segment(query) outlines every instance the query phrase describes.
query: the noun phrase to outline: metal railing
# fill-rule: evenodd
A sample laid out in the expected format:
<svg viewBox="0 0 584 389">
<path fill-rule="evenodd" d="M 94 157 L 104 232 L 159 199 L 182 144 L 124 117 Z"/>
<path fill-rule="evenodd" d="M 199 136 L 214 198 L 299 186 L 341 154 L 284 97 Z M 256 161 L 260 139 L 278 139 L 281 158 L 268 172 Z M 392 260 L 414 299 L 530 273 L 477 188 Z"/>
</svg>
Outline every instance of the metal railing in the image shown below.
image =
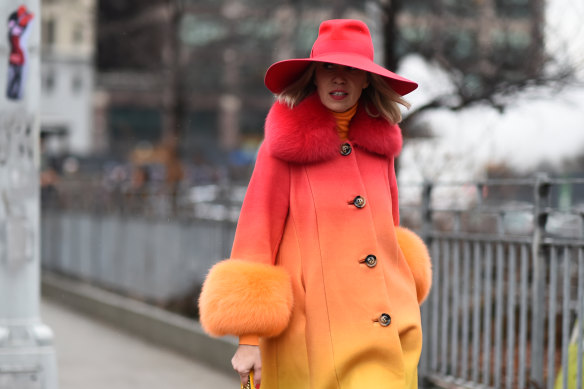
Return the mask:
<svg viewBox="0 0 584 389">
<path fill-rule="evenodd" d="M 432 292 L 422 308 L 425 342 L 420 364 L 420 373 L 425 387 L 436 386 L 446 388 L 582 388 L 582 367 L 584 320 L 584 216 L 582 209 L 562 205 L 562 187 L 584 184 L 582 180 L 551 180 L 542 175 L 534 180 L 504 180 L 470 184 L 424 184 L 419 194 L 421 202 L 402 211 L 406 220 L 411 212 L 419 214 L 412 221 L 429 244 L 434 268 Z M 438 194 L 440 190 L 451 195 L 459 204 L 454 205 Z M 524 200 L 519 204 L 515 201 L 518 197 Z"/>
<path fill-rule="evenodd" d="M 399 184 L 402 224 L 417 230 L 429 245 L 433 262 L 433 289 L 422 308 L 424 342 L 419 370 L 421 387 L 464 388 L 505 388 L 570 389 L 583 387 L 584 284 L 584 208 L 570 203 L 570 193 L 583 193 L 584 180 L 555 180 L 540 175 L 536 179 L 513 180 L 494 180 L 477 183 L 449 183 Z M 184 292 L 188 285 L 201 281 L 211 264 L 228 253 L 240 204 L 245 188 L 226 185 L 202 187 L 179 192 L 176 196 L 162 193 L 104 195 L 86 184 L 62 192 L 60 206 L 45 206 L 43 224 L 43 266 L 131 295 L 155 301 L 163 301 Z"/>
<path fill-rule="evenodd" d="M 113 291 L 164 306 L 197 292 L 208 270 L 216 261 L 229 256 L 235 230 L 235 224 L 246 187 L 227 183 L 201 186 L 187 189 L 174 193 L 157 188 L 138 191 L 113 190 L 105 189 L 98 183 L 88 182 L 70 182 L 44 197 L 41 224 L 41 255 L 43 268 L 97 285 Z"/>
</svg>

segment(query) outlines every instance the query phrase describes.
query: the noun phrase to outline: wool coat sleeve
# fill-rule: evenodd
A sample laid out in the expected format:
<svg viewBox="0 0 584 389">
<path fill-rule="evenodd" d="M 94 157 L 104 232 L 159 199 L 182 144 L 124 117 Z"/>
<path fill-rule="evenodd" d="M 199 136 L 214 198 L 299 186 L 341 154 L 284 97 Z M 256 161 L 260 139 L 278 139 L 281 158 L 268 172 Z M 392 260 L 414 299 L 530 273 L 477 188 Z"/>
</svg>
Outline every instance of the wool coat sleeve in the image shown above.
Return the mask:
<svg viewBox="0 0 584 389">
<path fill-rule="evenodd" d="M 270 156 L 263 144 L 258 153 L 258 158 L 247 191 L 240 215 L 236 232 L 231 257 L 272 265 L 273 266 L 278 249 L 289 207 L 290 195 L 290 180 L 288 164 L 274 157 Z"/>
<path fill-rule="evenodd" d="M 268 337 L 276 336 L 285 329 L 288 323 L 292 308 L 292 290 L 288 272 L 274 265 L 289 208 L 289 198 L 290 177 L 288 164 L 270 155 L 264 143 L 260 148 L 255 166 L 240 213 L 232 250 L 231 257 L 213 266 L 205 280 L 199 300 L 200 321 L 204 330 L 213 336 L 234 335 L 239 337 L 242 344 L 258 344 L 257 336 Z"/>
</svg>

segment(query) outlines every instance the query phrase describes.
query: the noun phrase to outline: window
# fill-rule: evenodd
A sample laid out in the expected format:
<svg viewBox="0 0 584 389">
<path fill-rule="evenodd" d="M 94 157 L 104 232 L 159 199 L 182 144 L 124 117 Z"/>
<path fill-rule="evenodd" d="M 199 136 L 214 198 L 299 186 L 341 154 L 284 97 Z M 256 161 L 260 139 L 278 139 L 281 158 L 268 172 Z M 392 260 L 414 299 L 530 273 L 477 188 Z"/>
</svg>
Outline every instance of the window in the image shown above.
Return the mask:
<svg viewBox="0 0 584 389">
<path fill-rule="evenodd" d="M 77 23 L 73 28 L 72 36 L 72 40 L 74 44 L 79 44 L 83 43 L 84 33 L 83 25 L 79 23 Z"/>
<path fill-rule="evenodd" d="M 219 138 L 217 129 L 218 123 L 217 113 L 214 111 L 206 111 L 198 110 L 188 114 L 187 126 L 185 126 L 184 141 L 181 146 L 185 152 L 188 150 L 196 150 L 206 157 L 206 159 L 212 159 L 214 154 L 216 154 Z"/>
<path fill-rule="evenodd" d="M 534 7 L 539 5 L 530 5 L 530 0 L 495 0 L 496 11 L 498 16 L 502 17 L 521 18 L 526 18 L 531 16 Z"/>
<path fill-rule="evenodd" d="M 433 52 L 436 47 L 432 46 L 432 34 L 428 25 L 414 25 L 401 27 L 398 32 L 395 50 L 399 57 L 402 57 L 411 52 L 418 52 L 424 55 L 429 55 L 430 52 Z"/>
<path fill-rule="evenodd" d="M 444 46 L 447 57 L 455 59 L 458 62 L 472 61 L 477 55 L 477 48 L 478 46 L 476 32 L 472 31 L 458 30 L 451 30 L 445 34 L 445 46 Z"/>
<path fill-rule="evenodd" d="M 403 3 L 404 10 L 406 10 L 414 14 L 420 13 L 424 14 L 431 11 L 432 9 L 432 3 L 426 0 L 411 0 Z"/>
<path fill-rule="evenodd" d="M 79 75 L 74 75 L 72 79 L 71 86 L 71 88 L 73 93 L 77 93 L 81 92 L 83 85 L 83 81 L 81 76 Z"/>
<path fill-rule="evenodd" d="M 509 77 L 507 78 L 517 78 L 517 75 L 527 70 L 536 57 L 531 36 L 528 31 L 495 31 L 493 34 L 493 51 L 491 54 L 490 62 L 497 63 L 499 68 L 506 71 Z"/>
<path fill-rule="evenodd" d="M 111 150 L 115 156 L 125 155 L 134 148 L 137 143 L 141 141 L 147 141 L 151 143 L 156 143 L 161 139 L 162 117 L 162 112 L 156 109 L 127 106 L 113 106 L 108 111 L 109 135 L 112 146 Z"/>
<path fill-rule="evenodd" d="M 53 70 L 48 70 L 44 75 L 42 85 L 42 92 L 47 95 L 52 93 L 55 88 L 55 74 Z"/>
<path fill-rule="evenodd" d="M 467 16 L 476 17 L 480 9 L 478 5 L 477 6 L 477 1 L 469 1 L 447 0 L 443 0 L 444 10 L 452 14 L 459 16 Z"/>
<path fill-rule="evenodd" d="M 50 46 L 54 44 L 55 43 L 56 27 L 56 22 L 54 19 L 50 18 L 42 22 L 42 43 L 45 45 Z"/>
</svg>

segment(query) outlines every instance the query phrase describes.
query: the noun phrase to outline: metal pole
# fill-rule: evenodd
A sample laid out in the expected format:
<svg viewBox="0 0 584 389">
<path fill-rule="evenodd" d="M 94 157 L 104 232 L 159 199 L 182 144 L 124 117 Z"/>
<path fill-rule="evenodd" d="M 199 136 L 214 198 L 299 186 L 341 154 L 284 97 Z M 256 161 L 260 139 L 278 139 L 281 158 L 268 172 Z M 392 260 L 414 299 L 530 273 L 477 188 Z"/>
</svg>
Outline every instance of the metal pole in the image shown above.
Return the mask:
<svg viewBox="0 0 584 389">
<path fill-rule="evenodd" d="M 425 335 L 425 342 L 420 360 L 418 371 L 420 387 L 422 389 L 430 386 L 426 376 L 430 373 L 436 372 L 431 370 L 430 361 L 430 351 L 431 349 L 429 340 L 431 336 L 425 334 L 430 334 L 430 314 L 431 304 L 438 304 L 438 301 L 431 300 L 422 305 L 421 311 L 423 331 Z M 432 230 L 432 211 L 431 198 L 433 183 L 429 181 L 425 181 L 422 186 L 421 201 L 421 219 L 422 223 L 420 233 L 421 237 L 426 243 L 431 251 L 431 239 L 430 234 Z M 434 271 L 437 271 L 436 265 L 434 265 Z M 433 342 L 437 341 L 434 338 Z M 436 323 L 431 325 L 437 325 Z"/>
<path fill-rule="evenodd" d="M 533 277 L 532 282 L 532 312 L 531 353 L 530 379 L 532 383 L 538 387 L 544 388 L 544 360 L 543 362 L 544 351 L 545 283 L 545 261 L 546 255 L 543 243 L 548 214 L 550 187 L 549 179 L 545 174 L 541 174 L 536 177 L 534 192 L 534 229 L 532 243 Z"/>
<path fill-rule="evenodd" d="M 421 217 L 422 221 L 421 232 L 421 237 L 430 248 L 431 237 L 430 235 L 432 230 L 432 202 L 431 204 L 433 186 L 433 182 L 425 180 L 423 184 L 421 198 L 422 202 L 421 207 Z"/>
<path fill-rule="evenodd" d="M 57 388 L 57 372 L 52 330 L 42 323 L 39 314 L 40 297 L 39 232 L 39 148 L 38 144 L 40 79 L 40 0 L 3 0 L 0 4 L 0 322 L 0 388 L 35 388 L 52 389 Z"/>
</svg>

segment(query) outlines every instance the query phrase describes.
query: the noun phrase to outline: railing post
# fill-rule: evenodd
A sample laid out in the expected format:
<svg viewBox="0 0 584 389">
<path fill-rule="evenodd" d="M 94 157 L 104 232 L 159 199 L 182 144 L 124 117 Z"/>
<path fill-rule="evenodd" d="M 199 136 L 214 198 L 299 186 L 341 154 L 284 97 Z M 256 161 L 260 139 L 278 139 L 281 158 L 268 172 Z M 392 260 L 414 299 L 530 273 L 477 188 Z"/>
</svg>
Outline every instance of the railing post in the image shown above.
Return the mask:
<svg viewBox="0 0 584 389">
<path fill-rule="evenodd" d="M 229 258 L 231 253 L 232 244 L 233 244 L 230 227 L 232 223 L 230 219 L 230 215 L 232 203 L 233 188 L 232 179 L 228 178 L 221 181 L 219 185 L 219 202 L 223 207 L 223 214 L 219 223 L 221 231 L 221 252 L 222 258 Z"/>
<path fill-rule="evenodd" d="M 544 388 L 544 352 L 545 300 L 545 266 L 546 254 L 544 244 L 544 240 L 550 195 L 550 184 L 548 176 L 544 174 L 540 174 L 536 176 L 534 188 L 534 211 L 532 245 L 533 277 L 532 280 L 532 310 L 531 353 L 530 380 L 536 387 Z"/>
<path fill-rule="evenodd" d="M 418 371 L 419 376 L 420 388 L 425 388 L 430 386 L 426 381 L 426 377 L 429 372 L 430 364 L 429 365 L 430 353 L 429 354 L 430 346 L 429 338 L 430 322 L 429 318 L 431 301 L 429 298 L 426 303 L 422 305 L 421 309 L 422 321 L 422 325 L 425 339 Z M 433 186 L 432 182 L 427 180 L 422 184 L 421 203 L 421 222 L 420 235 L 427 245 L 430 250 L 431 248 L 432 214 L 431 201 L 431 197 Z"/>
<path fill-rule="evenodd" d="M 425 180 L 423 186 L 421 197 L 421 217 L 422 221 L 421 232 L 421 236 L 428 246 L 428 248 L 430 244 L 432 225 L 432 217 L 431 198 L 433 187 L 433 182 Z"/>
</svg>

